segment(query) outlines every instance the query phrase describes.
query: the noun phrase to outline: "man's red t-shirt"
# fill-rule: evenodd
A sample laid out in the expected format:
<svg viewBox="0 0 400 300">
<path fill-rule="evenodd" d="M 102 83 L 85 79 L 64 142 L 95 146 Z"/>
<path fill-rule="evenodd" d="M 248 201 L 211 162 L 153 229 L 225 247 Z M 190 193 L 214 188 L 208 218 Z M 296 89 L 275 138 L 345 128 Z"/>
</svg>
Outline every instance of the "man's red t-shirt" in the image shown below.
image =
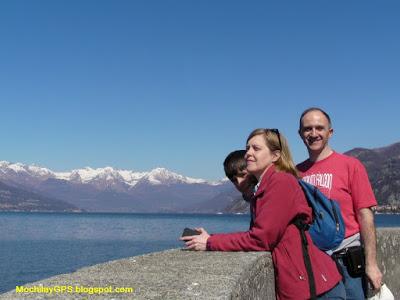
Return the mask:
<svg viewBox="0 0 400 300">
<path fill-rule="evenodd" d="M 297 165 L 299 171 L 303 180 L 317 187 L 328 197 L 337 201 L 340 205 L 345 224 L 345 238 L 361 231 L 357 219 L 357 211 L 362 208 L 369 208 L 377 205 L 377 203 L 364 166 L 358 159 L 334 152 L 330 156 L 320 161 L 313 163 L 307 160 Z"/>
</svg>

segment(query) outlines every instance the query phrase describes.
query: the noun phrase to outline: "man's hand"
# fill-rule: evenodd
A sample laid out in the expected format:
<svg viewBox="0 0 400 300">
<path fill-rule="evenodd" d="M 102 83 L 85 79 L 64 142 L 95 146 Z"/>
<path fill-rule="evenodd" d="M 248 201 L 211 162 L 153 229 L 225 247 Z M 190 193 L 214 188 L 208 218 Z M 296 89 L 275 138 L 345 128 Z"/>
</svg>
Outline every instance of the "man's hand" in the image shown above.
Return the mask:
<svg viewBox="0 0 400 300">
<path fill-rule="evenodd" d="M 375 290 L 379 290 L 381 286 L 382 282 L 382 274 L 377 265 L 373 266 L 367 264 L 366 267 L 366 274 L 368 279 L 373 286 Z"/>
<path fill-rule="evenodd" d="M 376 255 L 376 235 L 374 223 L 374 218 L 372 210 L 369 208 L 363 208 L 358 211 L 358 218 L 360 226 L 360 232 L 364 245 L 366 264 L 366 273 L 367 277 L 374 288 L 376 290 L 380 289 L 382 282 L 382 278 L 383 276 L 377 264 Z"/>
<path fill-rule="evenodd" d="M 181 237 L 180 240 L 185 241 L 186 249 L 198 251 L 204 251 L 208 249 L 206 249 L 207 241 L 210 236 L 204 229 L 205 228 L 194 228 L 201 233 L 198 235 Z"/>
</svg>

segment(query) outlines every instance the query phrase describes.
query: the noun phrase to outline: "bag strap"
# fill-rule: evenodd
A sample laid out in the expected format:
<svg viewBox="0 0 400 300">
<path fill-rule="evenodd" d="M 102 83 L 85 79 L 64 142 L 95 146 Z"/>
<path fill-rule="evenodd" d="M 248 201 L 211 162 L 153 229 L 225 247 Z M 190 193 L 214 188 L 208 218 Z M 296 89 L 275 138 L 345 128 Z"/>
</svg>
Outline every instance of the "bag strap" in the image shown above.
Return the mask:
<svg viewBox="0 0 400 300">
<path fill-rule="evenodd" d="M 294 221 L 295 226 L 299 229 L 300 235 L 301 236 L 302 248 L 303 258 L 307 273 L 308 277 L 309 286 L 310 292 L 310 298 L 311 300 L 315 300 L 317 299 L 316 290 L 315 280 L 314 275 L 312 269 L 311 260 L 309 254 L 308 247 L 308 243 L 305 232 L 309 227 L 309 225 L 305 223 L 303 219 L 301 217 L 297 217 Z"/>
</svg>

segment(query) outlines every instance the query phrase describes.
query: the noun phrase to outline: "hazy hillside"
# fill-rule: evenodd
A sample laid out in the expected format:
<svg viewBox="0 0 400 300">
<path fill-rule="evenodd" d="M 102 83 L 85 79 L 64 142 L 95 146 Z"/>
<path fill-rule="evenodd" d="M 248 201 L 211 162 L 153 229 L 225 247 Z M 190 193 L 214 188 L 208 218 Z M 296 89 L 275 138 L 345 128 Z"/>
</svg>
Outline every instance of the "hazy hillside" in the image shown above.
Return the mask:
<svg viewBox="0 0 400 300">
<path fill-rule="evenodd" d="M 66 202 L 55 199 L 50 198 L 17 188 L 9 186 L 1 182 L 0 183 L 0 211 L 50 211 L 73 212 L 77 212 L 82 210 Z"/>
<path fill-rule="evenodd" d="M 379 205 L 390 205 L 400 207 L 400 143 L 395 143 L 395 144 L 385 147 L 374 149 L 355 148 L 345 153 L 346 154 L 358 158 L 363 163 L 366 168 Z"/>
</svg>

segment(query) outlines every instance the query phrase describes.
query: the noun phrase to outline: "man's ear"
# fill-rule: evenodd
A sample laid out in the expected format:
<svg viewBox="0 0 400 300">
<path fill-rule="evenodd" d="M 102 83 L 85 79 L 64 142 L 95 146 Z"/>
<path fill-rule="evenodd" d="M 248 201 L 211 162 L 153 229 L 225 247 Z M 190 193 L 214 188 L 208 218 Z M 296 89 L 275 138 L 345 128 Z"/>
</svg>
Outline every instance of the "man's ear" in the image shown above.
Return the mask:
<svg viewBox="0 0 400 300">
<path fill-rule="evenodd" d="M 329 138 L 331 138 L 334 132 L 334 129 L 333 128 L 329 128 L 328 134 L 329 132 Z"/>
</svg>

